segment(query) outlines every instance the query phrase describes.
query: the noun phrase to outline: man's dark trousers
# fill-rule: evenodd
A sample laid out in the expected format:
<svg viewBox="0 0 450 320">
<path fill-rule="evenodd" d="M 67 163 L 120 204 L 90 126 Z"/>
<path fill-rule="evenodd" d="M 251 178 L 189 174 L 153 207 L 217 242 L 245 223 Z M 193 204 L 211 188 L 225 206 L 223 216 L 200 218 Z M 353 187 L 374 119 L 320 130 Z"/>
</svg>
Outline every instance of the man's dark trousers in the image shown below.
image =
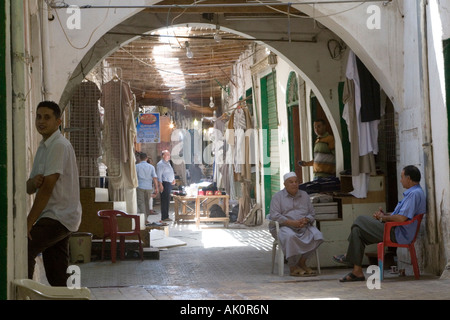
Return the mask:
<svg viewBox="0 0 450 320">
<path fill-rule="evenodd" d="M 163 181 L 163 186 L 164 190 L 161 194 L 161 220 L 163 220 L 169 218 L 169 211 L 171 195 L 172 186 L 171 182 L 169 182 Z"/>
</svg>

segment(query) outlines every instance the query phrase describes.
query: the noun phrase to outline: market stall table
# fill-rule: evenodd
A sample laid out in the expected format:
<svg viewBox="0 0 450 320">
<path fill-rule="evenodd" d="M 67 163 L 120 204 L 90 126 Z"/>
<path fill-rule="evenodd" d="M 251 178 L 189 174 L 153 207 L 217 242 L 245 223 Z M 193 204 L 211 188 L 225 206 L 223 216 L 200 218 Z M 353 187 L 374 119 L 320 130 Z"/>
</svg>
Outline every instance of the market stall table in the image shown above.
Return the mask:
<svg viewBox="0 0 450 320">
<path fill-rule="evenodd" d="M 191 220 L 195 221 L 198 228 L 200 222 L 223 222 L 226 228 L 228 227 L 229 219 L 229 195 L 208 195 L 186 196 L 173 195 L 174 203 L 175 222 Z M 226 216 L 220 217 L 210 217 L 210 209 L 213 204 L 218 204 L 223 210 Z"/>
<path fill-rule="evenodd" d="M 195 206 L 196 221 L 197 229 L 200 222 L 223 222 L 225 227 L 228 228 L 229 220 L 229 195 L 198 195 L 196 199 L 196 208 Z M 220 204 L 225 214 L 225 217 L 210 217 L 210 213 L 209 208 L 214 204 Z"/>
<path fill-rule="evenodd" d="M 173 195 L 174 203 L 174 208 L 175 222 L 178 222 L 177 223 L 181 220 L 185 221 L 186 220 L 190 220 L 194 221 L 196 217 L 195 213 L 196 201 L 197 197 L 195 196 L 187 196 Z"/>
</svg>

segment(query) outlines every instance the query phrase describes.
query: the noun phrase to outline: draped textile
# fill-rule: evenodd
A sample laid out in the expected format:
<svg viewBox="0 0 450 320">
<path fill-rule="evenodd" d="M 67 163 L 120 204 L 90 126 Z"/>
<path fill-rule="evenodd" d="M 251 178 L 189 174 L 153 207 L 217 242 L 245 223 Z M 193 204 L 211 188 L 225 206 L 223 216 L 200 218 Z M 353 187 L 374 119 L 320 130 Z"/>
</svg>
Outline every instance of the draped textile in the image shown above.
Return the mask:
<svg viewBox="0 0 450 320">
<path fill-rule="evenodd" d="M 134 143 L 136 135 L 136 125 L 134 120 L 135 100 L 129 85 L 123 81 L 114 79 L 108 82 L 102 86 L 102 93 L 101 104 L 104 108 L 103 147 L 103 160 L 108 169 L 109 183 L 112 200 L 122 200 L 124 197 L 127 204 L 127 211 L 134 214 L 137 210 L 135 189 L 138 185 L 138 183 L 135 166 Z"/>
<path fill-rule="evenodd" d="M 247 129 L 251 129 L 253 127 L 251 117 L 248 108 L 245 107 L 241 108 L 237 108 L 231 115 L 228 124 L 228 129 L 233 129 L 228 131 L 229 135 L 228 140 L 234 151 L 234 172 L 237 173 L 237 181 L 241 181 L 242 179 L 251 180 L 250 147 L 250 137 L 245 134 Z"/>
<path fill-rule="evenodd" d="M 374 175 L 376 171 L 374 155 L 378 153 L 378 146 L 377 142 L 378 136 L 378 128 L 379 120 L 375 120 L 370 122 L 361 122 L 361 97 L 362 93 L 359 84 L 359 76 L 357 70 L 356 57 L 353 52 L 350 52 L 347 65 L 346 76 L 346 80 L 344 85 L 343 102 L 345 104 L 342 116 L 347 123 L 349 134 L 349 138 L 351 145 L 351 155 L 352 181 L 354 190 L 349 193 L 358 198 L 367 198 L 368 184 L 370 175 Z"/>
</svg>

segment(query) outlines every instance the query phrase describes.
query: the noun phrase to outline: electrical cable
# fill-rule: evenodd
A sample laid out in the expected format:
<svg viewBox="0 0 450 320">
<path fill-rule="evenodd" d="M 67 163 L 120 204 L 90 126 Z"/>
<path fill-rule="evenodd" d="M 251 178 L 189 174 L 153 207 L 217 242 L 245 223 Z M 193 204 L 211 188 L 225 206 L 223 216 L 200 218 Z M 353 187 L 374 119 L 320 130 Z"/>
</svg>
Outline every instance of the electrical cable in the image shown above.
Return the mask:
<svg viewBox="0 0 450 320">
<path fill-rule="evenodd" d="M 71 46 L 75 49 L 80 50 L 85 49 L 90 43 L 95 32 L 104 24 L 106 20 L 109 15 L 109 11 L 110 9 L 108 8 L 105 16 L 103 20 L 92 32 L 87 42 L 84 46 L 80 47 L 75 46 L 71 41 L 68 36 L 63 26 L 59 16 L 57 8 L 55 11 L 57 18 L 57 19 L 66 39 L 70 46 Z M 46 0 L 47 5 L 49 5 L 48 2 L 50 0 Z M 109 2 L 108 6 L 111 4 L 111 0 L 109 0 Z M 64 1 L 61 2 L 67 5 Z"/>
</svg>

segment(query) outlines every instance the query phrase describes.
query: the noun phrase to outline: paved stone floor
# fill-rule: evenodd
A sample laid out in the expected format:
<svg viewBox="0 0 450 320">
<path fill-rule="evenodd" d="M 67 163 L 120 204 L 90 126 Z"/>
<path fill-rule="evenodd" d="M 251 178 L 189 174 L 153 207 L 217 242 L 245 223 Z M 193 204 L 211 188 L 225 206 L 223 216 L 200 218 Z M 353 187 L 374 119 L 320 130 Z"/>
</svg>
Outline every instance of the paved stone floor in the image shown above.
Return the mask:
<svg viewBox="0 0 450 320">
<path fill-rule="evenodd" d="M 257 227 L 248 227 L 231 224 L 227 230 L 220 224 L 204 224 L 199 230 L 192 223 L 170 223 L 170 237 L 186 242 L 186 245 L 160 250 L 160 259 L 128 259 L 114 263 L 96 260 L 85 264 L 79 264 L 81 271 L 81 285 L 90 288 L 94 300 L 215 300 L 252 300 L 256 301 L 271 300 L 308 300 L 312 299 L 351 300 L 450 300 L 450 280 L 441 280 L 438 276 L 423 274 L 420 280 L 415 280 L 413 276 L 400 277 L 385 272 L 385 278 L 380 289 L 369 289 L 366 282 L 348 283 L 341 283 L 337 280 L 348 272 L 348 268 L 322 268 L 322 273 L 314 277 L 302 278 L 289 276 L 287 265 L 283 277 L 271 273 L 271 259 L 272 239 L 265 225 Z"/>
</svg>

